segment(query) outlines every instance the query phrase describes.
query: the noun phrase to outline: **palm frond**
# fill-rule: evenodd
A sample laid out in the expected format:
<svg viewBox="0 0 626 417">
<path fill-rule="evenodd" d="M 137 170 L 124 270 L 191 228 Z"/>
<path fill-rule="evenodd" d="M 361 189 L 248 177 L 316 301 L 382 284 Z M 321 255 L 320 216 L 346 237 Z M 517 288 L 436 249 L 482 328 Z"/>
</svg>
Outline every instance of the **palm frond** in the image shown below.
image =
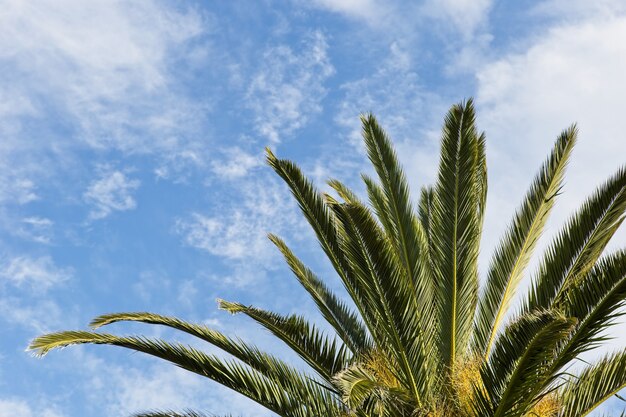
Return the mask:
<svg viewBox="0 0 626 417">
<path fill-rule="evenodd" d="M 434 243 L 432 233 L 433 212 L 434 186 L 425 186 L 421 188 L 420 198 L 418 204 L 418 218 L 422 225 L 427 243 L 428 251 L 427 255 L 429 267 L 432 275 L 435 267 L 433 257 L 434 259 Z M 435 282 L 433 282 L 433 289 L 432 291 L 434 295 Z"/>
<path fill-rule="evenodd" d="M 521 206 L 516 213 L 510 227 L 502 239 L 493 256 L 488 272 L 486 286 L 481 294 L 475 326 L 474 350 L 480 354 L 488 356 L 500 326 L 534 250 L 554 203 L 555 199 L 561 188 L 562 178 L 573 147 L 576 141 L 577 129 L 573 126 L 561 134 L 557 140 L 550 155 L 535 178 Z"/>
<path fill-rule="evenodd" d="M 606 356 L 598 362 L 585 368 L 577 377 L 573 378 L 563 387 L 562 402 L 562 410 L 558 417 L 583 417 L 589 415 L 595 408 L 614 395 L 616 395 L 622 388 L 626 387 L 626 351 L 615 353 Z"/>
<path fill-rule="evenodd" d="M 482 201 L 484 185 L 480 180 L 479 135 L 475 127 L 475 116 L 472 100 L 453 106 L 446 116 L 441 143 L 441 154 L 438 177 L 433 194 L 432 226 L 431 237 L 434 244 L 433 258 L 438 286 L 441 332 L 441 347 L 443 359 L 448 366 L 452 366 L 458 356 L 465 355 L 471 334 L 474 314 L 478 295 L 478 276 L 477 261 L 479 248 L 480 226 L 479 205 Z"/>
<path fill-rule="evenodd" d="M 148 411 L 136 413 L 131 416 L 134 417 L 215 417 L 215 416 L 200 412 L 192 410 L 187 410 L 178 412 L 171 410 L 155 410 L 151 411 Z"/>
<path fill-rule="evenodd" d="M 328 185 L 337 192 L 337 193 L 345 202 L 350 203 L 355 203 L 360 202 L 359 197 L 346 185 L 340 181 L 336 179 L 331 179 L 327 181 Z"/>
<path fill-rule="evenodd" d="M 297 315 L 284 316 L 271 312 L 237 303 L 222 300 L 218 300 L 220 308 L 233 314 L 242 313 L 256 321 L 285 343 L 326 380 L 330 382 L 333 375 L 347 366 L 350 360 L 350 356 L 346 346 L 327 336 L 314 325 L 310 323 L 302 317 Z"/>
<path fill-rule="evenodd" d="M 521 316 L 508 326 L 497 339 L 493 351 L 481 372 L 483 385 L 474 393 L 477 398 L 483 398 L 480 403 L 484 404 L 489 403 L 493 404 L 493 417 L 521 416 L 532 407 L 535 398 L 532 394 L 536 386 L 545 386 L 555 377 L 546 371 L 546 364 L 559 344 L 565 339 L 576 323 L 575 319 L 567 318 L 555 312 L 545 311 L 538 311 Z"/>
<path fill-rule="evenodd" d="M 51 350 L 77 344 L 102 344 L 122 347 L 154 356 L 170 362 L 186 370 L 211 379 L 249 398 L 279 415 L 287 417 L 307 417 L 311 413 L 321 415 L 327 414 L 337 416 L 340 412 L 340 407 L 334 394 L 330 391 L 322 387 L 304 374 L 277 363 L 276 375 L 280 374 L 280 378 L 270 378 L 257 371 L 237 362 L 224 360 L 186 345 L 141 337 L 121 337 L 109 334 L 81 331 L 65 331 L 41 336 L 32 341 L 29 348 L 39 356 L 43 356 Z"/>
<path fill-rule="evenodd" d="M 556 237 L 545 254 L 527 301 L 524 307 L 526 311 L 536 308 L 550 308 L 553 302 L 559 298 L 565 292 L 568 285 L 573 283 L 577 277 L 584 276 L 595 263 L 601 255 L 609 241 L 621 224 L 626 207 L 626 168 L 622 168 L 597 189 L 583 204 L 576 214 L 572 216 L 561 231 Z"/>
<path fill-rule="evenodd" d="M 268 163 L 275 171 L 286 182 L 299 205 L 303 213 L 315 232 L 322 248 L 341 279 L 343 284 L 356 306 L 370 334 L 375 319 L 367 312 L 368 298 L 368 289 L 363 287 L 361 282 L 355 277 L 350 263 L 346 258 L 345 254 L 341 247 L 343 237 L 342 222 L 335 217 L 337 213 L 334 209 L 338 203 L 325 201 L 324 197 L 302 173 L 298 167 L 291 161 L 279 159 L 268 149 L 266 149 Z"/>
<path fill-rule="evenodd" d="M 577 285 L 573 286 L 568 290 L 563 302 L 563 311 L 567 316 L 577 318 L 579 322 L 571 336 L 559 349 L 552 361 L 553 372 L 565 366 L 581 354 L 598 346 L 607 339 L 604 331 L 614 323 L 616 319 L 624 314 L 623 308 L 626 304 L 626 250 L 622 250 L 601 259 Z"/>
<path fill-rule="evenodd" d="M 302 261 L 296 257 L 283 240 L 274 235 L 270 234 L 269 238 L 277 247 L 283 255 L 290 268 L 300 283 L 310 295 L 317 306 L 322 315 L 335 330 L 339 336 L 350 349 L 354 353 L 369 350 L 371 343 L 367 330 L 359 316 L 333 293 L 328 288 L 310 269 L 306 267 Z"/>
<path fill-rule="evenodd" d="M 408 183 L 389 139 L 372 114 L 361 117 L 363 138 L 367 149 L 368 156 L 378 175 L 382 192 L 381 201 L 374 206 L 378 217 L 385 228 L 386 234 L 390 239 L 405 270 L 411 285 L 411 290 L 417 295 L 419 299 L 430 300 L 430 283 L 426 281 L 429 277 L 427 273 L 428 265 L 424 262 L 427 251 L 426 239 L 420 224 L 417 220 L 411 201 Z M 385 210 L 378 206 L 384 204 Z"/>
<path fill-rule="evenodd" d="M 478 221 L 481 235 L 484 222 L 486 209 L 488 189 L 488 177 L 486 155 L 486 136 L 483 131 L 477 139 L 476 148 L 477 146 L 477 162 L 476 167 L 477 173 L 478 215 L 479 220 Z"/>
<path fill-rule="evenodd" d="M 307 363 L 328 381 L 333 374 L 346 367 L 351 357 L 346 345 L 341 344 L 333 338 L 327 336 L 314 325 L 299 315 L 284 316 L 257 308 L 223 300 L 218 300 L 218 307 L 233 314 L 242 313 L 256 321 L 285 343 L 292 349 Z"/>
<path fill-rule="evenodd" d="M 117 322 L 132 321 L 166 326 L 190 334 L 217 347 L 270 378 L 281 379 L 282 373 L 289 367 L 280 360 L 239 339 L 232 339 L 215 330 L 211 329 L 206 326 L 191 323 L 172 317 L 142 312 L 134 312 L 130 313 L 120 313 L 108 314 L 97 317 L 89 324 L 94 329 Z M 326 381 L 330 382 L 331 373 L 329 369 L 325 367 L 326 363 L 315 363 L 316 366 L 311 365 Z M 320 341 L 325 341 L 319 335 Z M 334 342 L 331 348 L 335 347 Z"/>
<path fill-rule="evenodd" d="M 420 305 L 411 288 L 395 251 L 384 237 L 384 233 L 371 215 L 368 209 L 360 205 L 347 204 L 336 208 L 342 213 L 346 238 L 344 250 L 351 261 L 356 275 L 361 279 L 372 294 L 370 301 L 372 310 L 378 318 L 376 325 L 377 346 L 389 346 L 388 354 L 394 357 L 394 362 L 398 364 L 400 374 L 399 378 L 413 395 L 417 403 L 435 387 L 436 371 L 434 364 L 432 335 L 427 335 L 420 327 Z"/>
</svg>

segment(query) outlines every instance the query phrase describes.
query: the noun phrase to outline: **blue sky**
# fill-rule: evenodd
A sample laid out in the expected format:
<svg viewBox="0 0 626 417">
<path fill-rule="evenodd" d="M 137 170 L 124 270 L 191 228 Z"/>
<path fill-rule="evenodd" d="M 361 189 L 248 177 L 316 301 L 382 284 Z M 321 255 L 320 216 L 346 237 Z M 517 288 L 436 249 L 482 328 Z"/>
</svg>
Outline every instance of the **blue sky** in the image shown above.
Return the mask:
<svg viewBox="0 0 626 417">
<path fill-rule="evenodd" d="M 216 297 L 249 303 L 286 313 L 297 312 L 316 317 L 316 312 L 265 237 L 267 231 L 281 235 L 334 289 L 341 290 L 285 188 L 263 163 L 263 147 L 269 146 L 282 156 L 295 159 L 318 184 L 334 176 L 359 189 L 358 172 L 369 170 L 358 136 L 358 113 L 373 111 L 394 138 L 414 190 L 434 179 L 439 131 L 447 106 L 473 95 L 477 102 L 479 127 L 487 131 L 490 186 L 481 268 L 557 134 L 575 120 L 580 125 L 580 140 L 568 172 L 567 183 L 545 233 L 552 234 L 594 186 L 626 162 L 623 107 L 626 94 L 626 4 L 620 0 L 557 0 L 508 2 L 489 0 L 428 0 L 416 2 L 361 0 L 177 2 L 158 1 L 4 0 L 0 2 L 0 364 L 0 417 L 117 416 L 152 408 L 197 408 L 212 412 L 239 415 L 270 415 L 250 402 L 213 383 L 158 361 L 115 348 L 89 347 L 67 349 L 37 361 L 24 351 L 29 340 L 45 331 L 85 327 L 93 316 L 107 312 L 148 310 L 209 324 L 224 333 L 240 335 L 299 364 L 287 350 L 246 320 L 216 310 Z M 160 328 L 118 325 L 115 331 L 174 337 Z M 625 326 L 616 327 L 610 349 L 626 347 Z M 610 247 L 625 247 L 626 233 L 622 230 Z M 612 401 L 604 409 L 622 410 L 623 405 Z"/>
</svg>

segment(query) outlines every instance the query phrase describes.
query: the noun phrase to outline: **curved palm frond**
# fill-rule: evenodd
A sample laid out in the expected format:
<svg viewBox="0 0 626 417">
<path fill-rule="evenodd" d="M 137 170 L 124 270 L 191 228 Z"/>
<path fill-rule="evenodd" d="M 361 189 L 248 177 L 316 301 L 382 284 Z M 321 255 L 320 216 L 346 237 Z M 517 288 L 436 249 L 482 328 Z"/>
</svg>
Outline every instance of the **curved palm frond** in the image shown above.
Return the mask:
<svg viewBox="0 0 626 417">
<path fill-rule="evenodd" d="M 386 220 L 382 222 L 408 277 L 412 292 L 420 299 L 429 300 L 430 294 L 423 292 L 430 287 L 423 282 L 430 277 L 425 272 L 427 267 L 424 263 L 422 254 L 427 252 L 426 238 L 420 224 L 416 220 L 416 216 L 411 202 L 408 184 L 389 139 L 374 117 L 370 114 L 361 117 L 364 142 L 367 148 L 368 156 L 378 175 L 381 186 L 382 200 L 385 210 L 377 211 L 378 217 Z"/>
<path fill-rule="evenodd" d="M 333 393 L 317 384 L 310 378 L 277 360 L 273 363 L 274 367 L 271 378 L 238 362 L 224 360 L 186 345 L 141 337 L 121 337 L 109 334 L 81 331 L 66 331 L 41 336 L 32 341 L 29 348 L 41 357 L 51 350 L 79 344 L 103 344 L 122 347 L 161 358 L 189 371 L 211 379 L 249 398 L 281 416 L 305 417 L 312 414 L 322 415 L 327 414 L 336 416 L 340 414 L 341 407 Z"/>
<path fill-rule="evenodd" d="M 325 379 L 330 382 L 333 375 L 348 365 L 350 361 L 350 356 L 345 345 L 339 346 L 336 340 L 330 339 L 313 325 L 300 316 L 296 315 L 285 316 L 237 303 L 219 300 L 219 307 L 233 314 L 242 313 L 256 321 L 285 343 L 298 354 L 301 358 L 321 375 Z"/>
<path fill-rule="evenodd" d="M 557 140 L 549 157 L 541 168 L 530 188 L 521 206 L 516 213 L 510 227 L 501 241 L 493 256 L 487 275 L 486 285 L 481 294 L 475 323 L 474 340 L 474 350 L 487 357 L 491 350 L 497 333 L 533 252 L 560 189 L 566 165 L 576 140 L 577 129 L 573 126 L 561 134 Z"/>
<path fill-rule="evenodd" d="M 562 230 L 556 237 L 546 252 L 528 299 L 524 307 L 526 311 L 537 308 L 550 308 L 553 302 L 562 296 L 568 286 L 578 277 L 584 276 L 600 257 L 606 246 L 623 221 L 626 208 L 626 168 L 621 168 L 586 200 L 576 214 L 570 218 Z"/>
<path fill-rule="evenodd" d="M 187 410 L 180 412 L 169 410 L 163 410 L 161 411 L 156 410 L 150 411 L 137 413 L 132 415 L 132 417 L 215 417 L 208 414 L 192 410 Z"/>
</svg>

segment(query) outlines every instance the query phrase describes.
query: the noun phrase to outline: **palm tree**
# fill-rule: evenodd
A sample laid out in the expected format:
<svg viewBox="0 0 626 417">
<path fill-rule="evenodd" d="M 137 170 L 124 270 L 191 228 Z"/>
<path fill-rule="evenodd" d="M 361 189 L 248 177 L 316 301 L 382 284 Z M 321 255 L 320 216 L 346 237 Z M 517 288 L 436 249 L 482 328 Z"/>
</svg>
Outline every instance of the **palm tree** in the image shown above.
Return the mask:
<svg viewBox="0 0 626 417">
<path fill-rule="evenodd" d="M 472 100 L 452 106 L 446 117 L 442 132 L 440 164 L 436 184 L 422 188 L 418 205 L 412 203 L 407 182 L 388 137 L 371 114 L 362 117 L 363 138 L 378 179 L 363 176 L 369 202 L 364 202 L 338 180 L 328 181 L 337 197 L 319 192 L 294 163 L 278 158 L 267 149 L 267 162 L 288 185 L 352 301 L 344 302 L 275 235 L 269 237 L 335 333 L 329 334 L 299 315 L 283 315 L 247 305 L 219 300 L 220 309 L 245 315 L 271 332 L 301 357 L 312 370 L 306 373 L 240 339 L 232 339 L 207 327 L 151 313 L 122 313 L 99 316 L 90 323 L 93 330 L 121 320 L 168 326 L 204 340 L 233 356 L 227 361 L 191 346 L 138 336 L 123 337 L 92 331 L 67 331 L 40 336 L 29 347 L 41 356 L 53 349 L 76 344 L 103 344 L 119 346 L 153 355 L 225 385 L 284 417 L 474 416 L 479 417 L 583 417 L 626 385 L 626 350 L 609 354 L 591 365 L 579 357 L 607 340 L 606 329 L 614 323 L 626 301 L 626 250 L 603 254 L 605 247 L 622 222 L 626 208 L 626 168 L 622 168 L 599 187 L 569 219 L 541 257 L 528 293 L 512 308 L 517 286 L 526 277 L 529 262 L 561 187 L 565 169 L 577 137 L 574 125 L 560 134 L 548 158 L 544 162 L 493 255 L 480 292 L 477 262 L 487 194 L 485 136 L 476 129 Z M 142 416 L 200 416 L 192 411 L 179 413 L 154 411 Z"/>
</svg>

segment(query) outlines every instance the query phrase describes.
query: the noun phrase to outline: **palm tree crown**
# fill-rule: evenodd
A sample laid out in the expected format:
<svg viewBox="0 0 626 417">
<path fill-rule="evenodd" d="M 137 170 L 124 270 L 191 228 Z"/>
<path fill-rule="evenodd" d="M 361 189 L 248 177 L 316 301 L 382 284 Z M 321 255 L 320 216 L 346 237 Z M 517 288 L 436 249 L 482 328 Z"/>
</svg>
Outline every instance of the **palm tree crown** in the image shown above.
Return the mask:
<svg viewBox="0 0 626 417">
<path fill-rule="evenodd" d="M 422 188 L 418 204 L 413 204 L 406 179 L 388 137 L 371 114 L 362 117 L 363 138 L 378 179 L 363 176 L 368 198 L 366 203 L 339 181 L 328 181 L 337 197 L 319 192 L 294 163 L 267 152 L 267 162 L 287 184 L 353 302 L 344 302 L 275 235 L 269 236 L 335 333 L 330 335 L 300 315 L 283 315 L 234 302 L 218 301 L 221 309 L 248 316 L 289 346 L 310 366 L 312 372 L 304 372 L 240 339 L 232 339 L 205 326 L 151 313 L 124 313 L 99 316 L 90 323 L 93 329 L 120 321 L 134 321 L 167 326 L 197 337 L 234 356 L 227 361 L 191 346 L 138 336 L 123 337 L 92 331 L 67 331 L 40 336 L 29 345 L 40 356 L 55 348 L 76 344 L 104 344 L 120 346 L 159 357 L 231 388 L 284 417 L 382 417 L 386 416 L 517 417 L 583 417 L 626 385 L 626 350 L 611 353 L 593 364 L 571 368 L 582 354 L 601 345 L 626 299 L 626 250 L 605 254 L 603 250 L 624 219 L 626 207 L 626 168 L 621 168 L 595 191 L 563 226 L 541 258 L 528 292 L 511 312 L 517 286 L 528 274 L 527 267 L 562 185 L 565 168 L 576 140 L 576 127 L 569 127 L 559 136 L 494 252 L 481 289 L 478 274 L 478 256 L 487 195 L 485 136 L 476 129 L 473 104 L 471 100 L 452 106 L 444 121 L 438 176 L 434 185 Z M 197 412 L 154 412 L 143 416 L 198 416 Z"/>
</svg>

